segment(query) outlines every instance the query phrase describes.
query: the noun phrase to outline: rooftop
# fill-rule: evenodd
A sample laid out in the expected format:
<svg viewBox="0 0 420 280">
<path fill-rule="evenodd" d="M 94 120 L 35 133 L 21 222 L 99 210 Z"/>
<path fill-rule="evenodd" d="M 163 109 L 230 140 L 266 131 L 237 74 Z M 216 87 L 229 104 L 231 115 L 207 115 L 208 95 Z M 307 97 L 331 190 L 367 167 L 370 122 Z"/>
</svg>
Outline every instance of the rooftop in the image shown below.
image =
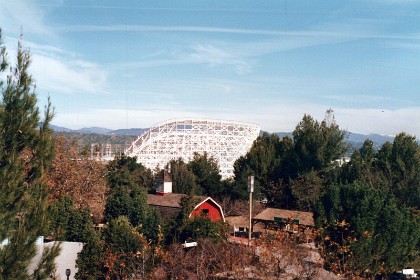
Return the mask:
<svg viewBox="0 0 420 280">
<path fill-rule="evenodd" d="M 162 206 L 167 207 L 180 208 L 181 206 L 180 207 L 181 198 L 188 195 L 183 194 L 173 193 L 167 193 L 163 195 L 151 194 L 147 194 L 147 201 L 149 205 Z M 207 198 L 206 196 L 194 196 L 194 198 L 198 198 L 198 203 L 201 202 Z"/>
<path fill-rule="evenodd" d="M 290 210 L 271 208 L 266 208 L 266 209 L 257 215 L 252 219 L 256 220 L 269 221 L 274 221 L 274 218 L 288 219 L 295 220 L 299 220 L 300 224 L 309 226 L 313 226 L 315 225 L 314 221 L 313 214 L 312 212 L 307 212 Z"/>
</svg>

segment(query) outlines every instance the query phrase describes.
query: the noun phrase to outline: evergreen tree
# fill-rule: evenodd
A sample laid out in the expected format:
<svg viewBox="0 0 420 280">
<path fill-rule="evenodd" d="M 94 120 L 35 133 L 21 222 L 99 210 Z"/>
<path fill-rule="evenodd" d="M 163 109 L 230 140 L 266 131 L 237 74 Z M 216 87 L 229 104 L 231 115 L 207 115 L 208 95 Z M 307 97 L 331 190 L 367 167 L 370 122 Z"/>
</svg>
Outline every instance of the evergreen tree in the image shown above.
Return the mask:
<svg viewBox="0 0 420 280">
<path fill-rule="evenodd" d="M 306 211 L 313 211 L 316 203 L 319 199 L 322 193 L 323 189 L 323 181 L 318 172 L 311 171 L 291 181 L 291 188 L 292 194 L 296 201 L 296 205 L 299 210 Z"/>
<path fill-rule="evenodd" d="M 11 71 L 5 82 L 0 82 L 2 98 L 0 105 L 0 241 L 7 241 L 7 245 L 0 247 L 0 279 L 29 279 L 27 268 L 35 253 L 35 242 L 38 236 L 44 233 L 46 224 L 45 220 L 47 189 L 45 184 L 44 174 L 52 159 L 53 143 L 49 126 L 53 113 L 50 103 L 46 106 L 44 118 L 40 121 L 40 113 L 37 105 L 34 83 L 28 69 L 31 61 L 29 51 L 23 48 L 22 37 L 18 43 L 16 67 L 11 67 Z M 52 260 L 58 253 L 58 246 L 44 252 L 33 276 L 48 275 L 53 267 Z M 7 68 L 6 51 L 2 46 L 0 69 L 2 73 Z"/>
<path fill-rule="evenodd" d="M 150 176 L 150 170 L 145 168 L 144 166 L 136 162 L 136 158 L 124 156 L 111 162 L 108 167 L 109 172 L 108 177 L 108 184 L 110 188 L 110 194 L 105 206 L 105 218 L 107 222 L 122 216 L 125 216 L 133 227 L 138 228 L 140 232 L 145 234 L 152 242 L 156 242 L 159 230 L 157 226 L 161 221 L 159 215 L 149 207 L 147 203 L 146 184 L 152 184 L 153 180 Z"/>
<path fill-rule="evenodd" d="M 195 206 L 198 202 L 198 199 L 192 194 L 188 194 L 190 195 L 183 196 L 180 201 L 181 210 L 177 214 L 174 219 L 167 224 L 167 229 L 164 231 L 167 232 L 166 237 L 166 243 L 170 244 L 179 242 L 181 238 L 181 235 L 189 221 L 190 215 Z"/>
<path fill-rule="evenodd" d="M 305 115 L 300 123 L 298 124 L 293 133 L 294 146 L 297 166 L 296 173 L 294 174 L 300 174 L 314 170 L 322 170 L 331 164 L 333 160 L 343 157 L 347 148 L 346 144 L 344 142 L 345 132 L 339 129 L 339 128 L 335 121 L 332 109 L 326 111 L 325 119 L 320 123 L 316 121 L 309 115 Z"/>
<path fill-rule="evenodd" d="M 401 132 L 395 138 L 393 143 L 387 142 L 376 152 L 373 148 L 373 142 L 369 140 L 365 141 L 362 147 L 354 152 L 349 163 L 344 165 L 340 172 L 339 181 L 352 183 L 356 182 L 368 184 L 373 187 L 384 191 L 396 197 L 399 202 L 408 206 L 419 209 L 420 201 L 420 149 L 419 145 L 414 137 Z"/>
<path fill-rule="evenodd" d="M 196 218 L 188 220 L 185 225 L 180 235 L 180 241 L 196 240 L 203 238 L 209 238 L 215 241 L 219 241 L 226 240 L 228 235 L 228 228 L 226 224 L 222 222 L 215 222 L 211 221 L 208 217 L 196 217 Z"/>
<path fill-rule="evenodd" d="M 95 238 L 89 241 L 83 248 L 76 262 L 79 270 L 75 276 L 76 279 L 138 279 L 135 275 L 141 270 L 143 262 L 146 260 L 146 253 L 149 249 L 148 243 L 146 239 L 137 229 L 133 227 L 125 216 L 121 216 L 112 220 L 108 223 L 103 235 L 103 239 Z"/>
<path fill-rule="evenodd" d="M 152 245 L 157 245 L 160 241 L 161 236 L 158 235 L 162 234 L 161 226 L 162 224 L 162 219 L 159 212 L 154 208 L 150 207 L 149 207 L 145 222 L 144 223 L 141 228 L 141 231 Z"/>
<path fill-rule="evenodd" d="M 135 278 L 134 275 L 141 269 L 141 264 L 145 259 L 145 252 L 147 249 L 148 244 L 146 238 L 134 228 L 126 217 L 121 216 L 109 222 L 104 234 L 104 238 L 106 246 L 106 253 L 107 255 L 104 263 L 107 270 L 107 279 L 124 279 Z"/>
<path fill-rule="evenodd" d="M 192 194 L 196 193 L 196 179 L 194 173 L 188 169 L 187 164 L 180 158 L 176 160 L 171 160 L 169 164 L 171 168 L 170 176 L 171 176 L 173 192 L 176 193 L 188 194 Z"/>
<path fill-rule="evenodd" d="M 392 148 L 392 152 L 390 165 L 392 170 L 392 185 L 391 189 L 393 194 L 397 197 L 398 201 L 408 206 L 420 209 L 420 146 L 416 140 L 415 136 L 411 136 L 404 133 L 400 133 L 395 137 Z"/>
<path fill-rule="evenodd" d="M 108 164 L 108 185 L 110 189 L 110 193 L 105 208 L 105 218 L 108 222 L 119 216 L 126 216 L 132 225 L 136 226 L 140 224 L 143 224 L 146 218 L 148 206 L 146 193 L 147 185 L 152 185 L 153 180 L 151 175 L 151 171 L 147 169 L 141 164 L 137 162 L 135 157 L 122 156 L 121 158 L 116 159 Z"/>
<path fill-rule="evenodd" d="M 75 279 L 86 280 L 104 280 L 106 275 L 106 270 L 104 264 L 106 256 L 105 247 L 105 241 L 96 236 L 95 238 L 84 245 L 82 251 L 78 255 L 76 262 L 76 264 L 78 271 L 75 275 Z"/>
<path fill-rule="evenodd" d="M 335 122 L 332 109 L 326 111 L 325 119 L 321 122 L 316 121 L 310 115 L 305 115 L 293 132 L 293 139 L 287 136 L 280 139 L 277 135 L 265 133 L 255 140 L 250 150 L 244 157 L 240 157 L 234 164 L 234 170 L 237 189 L 243 188 L 243 198 L 245 198 L 245 189 L 247 177 L 251 175 L 255 175 L 255 196 L 258 197 L 260 192 L 267 198 L 269 205 L 275 207 L 304 210 L 312 210 L 314 203 L 324 191 L 325 182 L 335 179 L 336 174 L 330 172 L 334 169 L 333 161 L 342 157 L 347 149 L 344 139 L 346 134 Z M 306 191 L 306 187 L 310 187 L 310 192 Z"/>
<path fill-rule="evenodd" d="M 148 189 L 154 188 L 154 178 L 152 174 L 151 170 L 145 167 L 140 163 L 138 163 L 136 157 L 130 157 L 124 155 L 108 163 L 108 175 L 107 177 L 109 186 L 111 187 L 119 185 L 126 185 L 133 184 L 143 188 Z"/>
<path fill-rule="evenodd" d="M 403 205 L 399 205 L 394 198 L 383 191 L 375 189 L 369 185 L 356 183 L 340 186 L 334 185 L 328 188 L 317 208 L 317 224 L 322 234 L 319 245 L 325 259 L 327 268 L 341 274 L 346 274 L 350 277 L 355 275 L 366 277 L 372 277 L 381 272 L 390 273 L 405 266 L 418 255 L 416 248 L 420 241 L 420 218 Z"/>
<path fill-rule="evenodd" d="M 94 230 L 92 218 L 89 209 L 85 208 L 83 209 L 74 209 L 72 215 L 69 217 L 68 222 L 66 229 L 66 241 L 75 242 L 83 242 L 85 243 L 90 241 L 95 238 L 96 234 L 95 230 Z"/>
<path fill-rule="evenodd" d="M 358 150 L 354 151 L 352 155 L 349 163 L 343 165 L 339 171 L 341 181 L 350 183 L 357 182 L 369 184 L 370 186 L 383 185 L 381 175 L 378 171 L 377 163 L 375 163 L 375 158 L 377 157 L 377 153 L 373 147 L 373 142 L 370 140 L 365 140 L 363 146 Z"/>
<path fill-rule="evenodd" d="M 244 156 L 239 158 L 234 165 L 234 171 L 236 183 L 238 191 L 241 190 L 242 198 L 246 199 L 248 195 L 246 191 L 248 176 L 252 175 L 255 176 L 255 182 L 254 193 L 257 198 L 261 191 L 266 197 L 270 197 L 272 193 L 271 187 L 273 186 L 273 182 L 278 180 L 281 177 L 280 172 L 282 157 L 279 153 L 283 148 L 283 141 L 281 141 L 277 135 L 265 133 L 255 140 L 249 152 Z"/>
<path fill-rule="evenodd" d="M 197 189 L 195 193 L 199 195 L 202 194 L 214 197 L 218 197 L 221 192 L 221 176 L 219 173 L 219 166 L 217 161 L 213 157 L 208 155 L 206 151 L 202 154 L 196 153 L 195 152 L 192 160 L 187 164 L 188 169 L 192 171 L 195 176 Z"/>
<path fill-rule="evenodd" d="M 53 236 L 55 240 L 61 241 L 80 242 L 88 242 L 93 239 L 96 234 L 94 230 L 92 217 L 88 208 L 82 208 L 76 209 L 73 205 L 73 201 L 70 197 L 64 196 L 48 208 L 49 223 L 49 233 Z"/>
<path fill-rule="evenodd" d="M 147 204 L 147 198 L 145 189 L 139 187 L 134 185 L 126 185 L 124 186 L 115 186 L 111 189 L 111 193 L 109 196 L 105 206 L 105 218 L 108 222 L 117 217 L 122 216 L 126 216 L 129 220 L 132 225 L 137 226 L 141 224 L 145 224 L 147 217 L 149 208 Z"/>
<path fill-rule="evenodd" d="M 74 209 L 73 202 L 72 198 L 67 196 L 63 196 L 57 201 L 49 206 L 48 210 L 49 222 L 49 234 L 53 235 L 55 240 L 61 241 L 66 240 L 66 231 L 69 219 L 73 214 Z"/>
</svg>

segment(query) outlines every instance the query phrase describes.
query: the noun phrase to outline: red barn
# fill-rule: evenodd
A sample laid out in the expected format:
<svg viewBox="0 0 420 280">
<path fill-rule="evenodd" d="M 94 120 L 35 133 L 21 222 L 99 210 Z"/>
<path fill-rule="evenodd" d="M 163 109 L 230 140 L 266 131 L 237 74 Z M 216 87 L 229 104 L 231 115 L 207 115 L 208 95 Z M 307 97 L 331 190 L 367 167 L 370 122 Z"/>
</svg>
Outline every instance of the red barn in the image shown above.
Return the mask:
<svg viewBox="0 0 420 280">
<path fill-rule="evenodd" d="M 180 203 L 183 196 L 187 196 L 183 194 L 172 193 L 172 183 L 169 172 L 168 170 L 161 170 L 157 179 L 156 194 L 148 194 L 148 205 L 158 210 L 163 218 L 168 220 L 173 218 L 181 209 Z M 193 196 L 197 203 L 188 218 L 193 218 L 202 216 L 206 216 L 213 221 L 225 221 L 223 211 L 220 205 L 210 197 L 200 196 Z"/>
<path fill-rule="evenodd" d="M 197 204 L 193 210 L 190 215 L 190 218 L 193 217 L 207 216 L 210 220 L 215 221 L 225 221 L 223 212 L 221 206 L 217 203 L 210 197 L 207 197 L 198 204 Z"/>
<path fill-rule="evenodd" d="M 180 203 L 182 197 L 186 196 L 185 194 L 165 193 L 163 194 L 159 193 L 157 194 L 148 194 L 148 205 L 158 210 L 164 219 L 172 219 L 181 209 Z M 198 202 L 188 217 L 193 218 L 203 216 L 207 216 L 210 220 L 215 221 L 225 221 L 223 211 L 220 205 L 210 197 L 200 196 L 195 196 Z"/>
</svg>

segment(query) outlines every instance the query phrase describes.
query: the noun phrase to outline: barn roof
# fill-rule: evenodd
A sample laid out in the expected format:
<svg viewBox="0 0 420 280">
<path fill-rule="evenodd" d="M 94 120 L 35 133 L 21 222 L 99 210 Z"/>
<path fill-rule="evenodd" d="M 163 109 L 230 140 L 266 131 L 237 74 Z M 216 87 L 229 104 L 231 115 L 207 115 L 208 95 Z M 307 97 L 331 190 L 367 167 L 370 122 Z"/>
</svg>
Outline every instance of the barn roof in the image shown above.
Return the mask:
<svg viewBox="0 0 420 280">
<path fill-rule="evenodd" d="M 266 209 L 257 215 L 253 218 L 254 220 L 269 221 L 274 221 L 274 218 L 290 219 L 294 220 L 298 219 L 300 224 L 310 226 L 315 226 L 314 221 L 313 214 L 312 212 L 308 212 L 289 210 L 273 208 L 266 208 Z"/>
<path fill-rule="evenodd" d="M 182 197 L 187 196 L 184 194 L 171 193 L 167 193 L 163 195 L 149 194 L 147 194 L 148 202 L 149 205 L 162 206 L 167 207 L 180 208 L 180 202 Z M 199 197 L 201 202 L 201 198 L 206 198 L 204 197 Z"/>
</svg>

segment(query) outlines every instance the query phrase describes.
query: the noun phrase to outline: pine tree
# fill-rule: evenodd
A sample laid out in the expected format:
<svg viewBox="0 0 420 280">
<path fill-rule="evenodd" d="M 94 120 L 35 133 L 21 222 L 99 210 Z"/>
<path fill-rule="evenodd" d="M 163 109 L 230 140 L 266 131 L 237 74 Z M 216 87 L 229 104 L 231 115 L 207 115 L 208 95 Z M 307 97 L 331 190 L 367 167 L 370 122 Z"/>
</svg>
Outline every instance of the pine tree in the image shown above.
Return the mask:
<svg viewBox="0 0 420 280">
<path fill-rule="evenodd" d="M 170 174 L 172 182 L 173 189 L 173 193 L 177 193 L 188 194 L 196 193 L 196 179 L 194 173 L 188 169 L 187 164 L 180 158 L 178 159 L 174 159 L 169 162 L 171 170 Z"/>
<path fill-rule="evenodd" d="M 219 173 L 219 165 L 216 159 L 205 152 L 203 154 L 195 153 L 192 160 L 187 164 L 188 169 L 192 171 L 196 178 L 197 194 L 203 194 L 214 197 L 219 197 L 222 192 L 222 185 L 221 181 L 222 177 Z"/>
<path fill-rule="evenodd" d="M 417 214 L 391 196 L 386 191 L 376 189 L 368 184 L 354 183 L 350 184 L 329 186 L 317 205 L 315 214 L 317 223 L 321 236 L 318 240 L 320 250 L 325 260 L 325 266 L 337 273 L 346 274 L 350 278 L 355 275 L 370 278 L 382 273 L 390 273 L 406 265 L 418 256 L 417 245 L 420 241 L 420 220 Z"/>
<path fill-rule="evenodd" d="M 45 224 L 45 217 L 47 189 L 44 183 L 44 173 L 52 159 L 52 147 L 53 143 L 49 126 L 53 114 L 50 102 L 46 105 L 44 118 L 40 122 L 40 113 L 38 109 L 34 83 L 28 71 L 31 60 L 29 50 L 23 48 L 21 35 L 18 45 L 16 66 L 10 68 L 10 73 L 5 81 L 0 84 L 2 99 L 0 105 L 0 241 L 7 245 L 0 247 L 0 279 L 37 279 L 50 274 L 50 270 L 53 269 L 52 260 L 59 252 L 58 245 L 50 250 L 45 250 L 40 262 L 37 266 L 33 275 L 29 277 L 27 269 L 36 252 L 35 243 L 38 236 L 43 234 Z M 2 46 L 1 53 L 0 71 L 4 72 L 8 66 L 6 58 L 6 50 Z"/>
</svg>

